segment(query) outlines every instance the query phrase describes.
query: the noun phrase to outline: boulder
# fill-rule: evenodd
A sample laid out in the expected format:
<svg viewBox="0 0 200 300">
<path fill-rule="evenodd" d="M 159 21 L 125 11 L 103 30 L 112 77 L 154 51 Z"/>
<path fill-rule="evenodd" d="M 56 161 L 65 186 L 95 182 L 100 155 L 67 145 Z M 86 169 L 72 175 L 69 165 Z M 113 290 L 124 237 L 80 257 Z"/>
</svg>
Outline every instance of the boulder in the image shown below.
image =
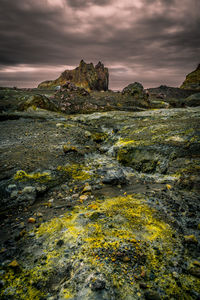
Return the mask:
<svg viewBox="0 0 200 300">
<path fill-rule="evenodd" d="M 32 95 L 24 102 L 20 103 L 19 108 L 19 110 L 23 110 L 22 111 L 26 110 L 30 107 L 35 108 L 33 109 L 39 108 L 48 110 L 52 111 L 56 111 L 58 110 L 56 106 L 50 99 L 43 95 L 37 94 L 36 95 Z"/>
<path fill-rule="evenodd" d="M 131 95 L 137 97 L 142 95 L 143 97 L 144 90 L 143 86 L 141 86 L 143 85 L 137 82 L 133 82 L 135 83 L 132 83 L 127 86 L 122 90 L 122 94 L 124 95 L 125 94 Z"/>
<path fill-rule="evenodd" d="M 192 90 L 196 90 L 200 91 L 200 63 L 197 68 L 192 72 L 187 75 L 185 80 L 181 86 L 180 87 L 181 89 Z"/>
<path fill-rule="evenodd" d="M 149 96 L 148 92 L 145 91 L 142 84 L 137 82 L 134 82 L 125 87 L 122 91 L 122 95 L 129 100 L 129 103 L 131 100 L 131 103 L 139 107 L 149 108 Z"/>
<path fill-rule="evenodd" d="M 100 62 L 94 67 L 93 63 L 88 64 L 83 61 L 85 60 L 81 60 L 79 66 L 76 68 L 72 70 L 65 70 L 60 76 L 60 77 L 55 80 L 49 81 L 45 81 L 39 84 L 38 88 L 42 89 L 43 88 L 54 88 L 57 86 L 67 84 L 65 83 L 70 82 L 74 84 L 78 87 L 80 87 L 89 90 L 104 90 L 104 91 L 108 90 L 108 86 L 109 76 L 108 69 L 104 67 L 104 65 Z"/>
<path fill-rule="evenodd" d="M 192 107 L 196 106 L 200 106 L 200 93 L 196 93 L 194 94 L 193 94 L 185 99 L 184 100 L 185 105 L 190 107 L 194 106 Z"/>
</svg>

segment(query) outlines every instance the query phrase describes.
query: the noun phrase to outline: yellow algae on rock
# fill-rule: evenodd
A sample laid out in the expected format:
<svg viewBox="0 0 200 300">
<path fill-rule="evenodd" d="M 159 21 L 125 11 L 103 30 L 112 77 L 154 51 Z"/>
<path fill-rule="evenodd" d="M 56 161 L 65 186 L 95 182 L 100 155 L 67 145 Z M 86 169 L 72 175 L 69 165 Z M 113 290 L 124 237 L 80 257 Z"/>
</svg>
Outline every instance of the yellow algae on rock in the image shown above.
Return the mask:
<svg viewBox="0 0 200 300">
<path fill-rule="evenodd" d="M 73 179 L 75 180 L 84 181 L 90 179 L 92 175 L 91 172 L 90 168 L 82 165 L 76 164 L 68 164 L 70 165 L 62 166 L 58 166 L 57 169 L 59 171 L 64 172 Z"/>
<path fill-rule="evenodd" d="M 41 173 L 39 172 L 33 173 L 29 173 L 29 174 L 22 170 L 20 170 L 14 175 L 14 179 L 17 180 L 21 181 L 32 180 L 41 182 L 45 182 L 50 180 L 52 179 L 50 173 L 46 172 Z"/>
<path fill-rule="evenodd" d="M 12 270 L 9 273 L 9 282 L 13 284 L 21 294 L 24 289 L 20 287 L 25 285 L 28 289 L 26 297 L 32 293 L 37 293 L 32 299 L 39 299 L 39 291 L 33 288 L 31 282 L 35 282 L 37 278 L 44 280 L 43 270 L 47 272 L 46 278 L 51 277 L 51 271 L 58 267 L 58 262 L 64 258 L 64 250 L 68 249 L 67 245 L 71 245 L 73 250 L 69 253 L 69 262 L 82 261 L 84 266 L 96 270 L 105 276 L 116 290 L 119 299 L 127 299 L 130 295 L 134 295 L 139 288 L 138 278 L 146 279 L 148 288 L 154 289 L 155 283 L 162 290 L 164 295 L 170 299 L 174 298 L 189 299 L 188 294 L 188 288 L 198 291 L 198 279 L 185 274 L 179 275 L 179 281 L 176 281 L 173 273 L 170 268 L 166 268 L 177 258 L 180 242 L 171 226 L 161 219 L 155 209 L 151 208 L 141 196 L 137 195 L 126 195 L 122 196 L 93 201 L 88 206 L 82 205 L 75 207 L 73 211 L 65 214 L 61 217 L 54 218 L 48 222 L 42 224 L 36 231 L 36 238 L 44 240 L 45 249 L 43 250 L 46 256 L 45 266 L 39 264 L 31 269 L 26 271 L 29 277 L 23 275 L 23 272 L 17 276 Z M 59 294 L 62 299 L 69 299 L 76 295 L 76 290 L 70 279 L 67 284 L 62 286 Z M 58 240 L 62 240 L 66 247 L 56 247 Z M 94 212 L 96 217 L 92 218 Z M 18 299 L 29 299 L 24 297 Z M 77 240 L 79 243 L 77 247 Z"/>
</svg>

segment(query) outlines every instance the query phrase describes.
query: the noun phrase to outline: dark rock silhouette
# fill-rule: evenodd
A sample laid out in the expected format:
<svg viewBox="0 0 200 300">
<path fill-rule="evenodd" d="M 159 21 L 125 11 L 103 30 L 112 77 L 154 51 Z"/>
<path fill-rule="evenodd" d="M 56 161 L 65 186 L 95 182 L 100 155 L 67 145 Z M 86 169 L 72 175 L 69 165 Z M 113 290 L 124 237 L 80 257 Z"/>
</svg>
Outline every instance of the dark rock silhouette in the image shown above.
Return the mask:
<svg viewBox="0 0 200 300">
<path fill-rule="evenodd" d="M 196 90 L 200 91 L 200 63 L 197 68 L 192 72 L 187 75 L 185 80 L 181 86 L 179 87 L 182 89 L 192 90 Z"/>
<path fill-rule="evenodd" d="M 78 87 L 84 88 L 88 90 L 99 90 L 97 91 L 104 90 L 104 91 L 108 90 L 109 75 L 108 70 L 108 69 L 104 67 L 104 65 L 100 62 L 94 67 L 93 63 L 88 64 L 83 61 L 85 60 L 81 60 L 79 66 L 76 68 L 72 70 L 66 70 L 62 73 L 58 79 L 50 81 L 45 81 L 39 84 L 37 88 L 54 88 L 57 86 L 61 86 L 67 83 L 68 82 L 70 82 L 74 84 Z"/>
</svg>

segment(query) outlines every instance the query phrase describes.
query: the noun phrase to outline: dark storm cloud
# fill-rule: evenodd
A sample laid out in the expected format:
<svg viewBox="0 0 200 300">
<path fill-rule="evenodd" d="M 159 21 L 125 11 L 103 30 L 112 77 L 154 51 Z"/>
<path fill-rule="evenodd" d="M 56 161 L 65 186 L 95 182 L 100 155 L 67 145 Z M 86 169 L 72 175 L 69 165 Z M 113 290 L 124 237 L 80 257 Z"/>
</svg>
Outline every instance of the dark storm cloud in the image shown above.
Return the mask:
<svg viewBox="0 0 200 300">
<path fill-rule="evenodd" d="M 103 0 L 66 0 L 66 2 L 70 5 L 68 6 L 74 7 L 79 9 L 85 7 L 92 5 L 104 6 L 105 5 L 113 1 Z"/>
<path fill-rule="evenodd" d="M 2 16 L 0 20 L 0 34 L 1 38 L 0 49 L 0 82 L 12 82 L 16 77 L 24 81 L 30 80 L 36 82 L 57 77 L 62 69 L 65 69 L 67 65 L 72 67 L 77 65 L 82 57 L 88 62 L 102 60 L 110 70 L 111 87 L 121 87 L 132 81 L 140 81 L 147 86 L 162 82 L 172 85 L 179 85 L 184 78 L 185 74 L 193 69 L 199 61 L 200 22 L 199 18 L 200 4 L 197 0 L 142 0 L 114 0 L 107 1 L 93 0 L 22 0 L 18 1 L 8 0 L 1 0 L 0 12 Z"/>
</svg>

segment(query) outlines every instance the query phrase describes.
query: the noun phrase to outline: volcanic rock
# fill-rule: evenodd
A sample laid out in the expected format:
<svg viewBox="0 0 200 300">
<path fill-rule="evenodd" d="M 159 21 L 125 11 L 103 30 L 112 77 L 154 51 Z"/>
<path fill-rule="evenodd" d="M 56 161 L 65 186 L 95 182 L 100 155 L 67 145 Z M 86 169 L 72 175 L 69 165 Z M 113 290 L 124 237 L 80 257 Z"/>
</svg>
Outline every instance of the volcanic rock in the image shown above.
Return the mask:
<svg viewBox="0 0 200 300">
<path fill-rule="evenodd" d="M 143 94 L 144 89 L 142 85 L 143 84 L 137 83 L 139 82 L 135 82 L 133 83 L 132 83 L 127 86 L 123 89 L 122 94 L 128 94 L 133 96 L 140 95 L 142 92 Z"/>
<path fill-rule="evenodd" d="M 187 75 L 185 80 L 181 86 L 180 87 L 180 88 L 190 90 L 196 90 L 200 91 L 200 63 L 197 68 L 192 72 Z"/>
<path fill-rule="evenodd" d="M 185 102 L 186 106 L 191 106 L 189 107 L 195 106 L 199 106 L 200 104 L 200 93 L 195 93 L 197 94 L 193 94 L 185 99 Z"/>
<path fill-rule="evenodd" d="M 50 99 L 43 95 L 38 94 L 30 96 L 25 102 L 20 103 L 19 108 L 19 110 L 23 110 L 22 111 L 26 110 L 31 107 L 35 109 L 38 108 L 44 109 L 52 111 L 57 111 L 57 107 L 56 106 Z"/>
<path fill-rule="evenodd" d="M 138 106 L 146 107 L 146 109 L 149 105 L 149 101 L 148 100 L 149 96 L 147 92 L 144 89 L 142 84 L 137 82 L 134 82 L 125 87 L 122 91 L 122 95 L 127 96 L 125 97 L 130 97 L 134 99 L 134 104 Z"/>
<path fill-rule="evenodd" d="M 91 90 L 104 90 L 104 91 L 108 90 L 108 84 L 109 76 L 108 69 L 104 67 L 104 65 L 100 62 L 94 67 L 93 63 L 88 64 L 83 61 L 85 60 L 81 60 L 79 66 L 76 68 L 72 70 L 65 70 L 60 76 L 60 77 L 55 80 L 49 81 L 45 81 L 39 84 L 37 88 L 55 88 L 55 87 L 60 85 L 61 86 L 67 83 L 68 82 L 74 83 L 76 86 Z"/>
</svg>

